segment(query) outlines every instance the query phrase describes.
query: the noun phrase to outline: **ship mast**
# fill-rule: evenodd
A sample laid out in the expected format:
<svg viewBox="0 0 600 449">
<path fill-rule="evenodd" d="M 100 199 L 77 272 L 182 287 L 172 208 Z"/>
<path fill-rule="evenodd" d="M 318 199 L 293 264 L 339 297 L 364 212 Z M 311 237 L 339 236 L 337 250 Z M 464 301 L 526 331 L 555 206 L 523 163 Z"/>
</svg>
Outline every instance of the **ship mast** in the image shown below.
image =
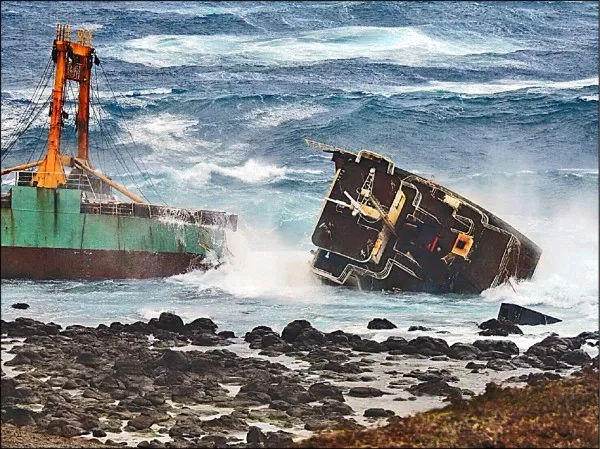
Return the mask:
<svg viewBox="0 0 600 449">
<path fill-rule="evenodd" d="M 70 158 L 61 155 L 61 133 L 64 125 L 63 121 L 67 116 L 64 110 L 64 99 L 67 80 L 74 81 L 79 84 L 79 98 L 76 122 L 78 137 L 78 145 L 77 158 L 79 163 L 89 166 L 89 107 L 91 66 L 93 62 L 92 30 L 77 30 L 77 42 L 71 42 L 71 26 L 59 24 L 56 29 L 56 35 L 52 54 L 55 65 L 55 79 L 53 91 L 48 148 L 48 152 L 33 178 L 33 184 L 38 187 L 49 188 L 56 188 L 66 183 L 66 179 L 63 165 L 71 165 Z"/>
</svg>

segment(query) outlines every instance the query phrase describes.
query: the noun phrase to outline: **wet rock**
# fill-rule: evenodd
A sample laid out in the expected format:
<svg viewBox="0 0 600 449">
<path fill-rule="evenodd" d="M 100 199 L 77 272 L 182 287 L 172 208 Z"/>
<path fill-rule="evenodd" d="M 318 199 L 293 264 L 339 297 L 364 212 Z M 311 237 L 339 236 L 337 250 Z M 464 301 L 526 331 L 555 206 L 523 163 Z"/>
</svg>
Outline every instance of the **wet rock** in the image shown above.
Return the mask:
<svg viewBox="0 0 600 449">
<path fill-rule="evenodd" d="M 354 397 L 359 397 L 363 398 L 372 397 L 379 397 L 384 395 L 385 393 L 379 389 L 372 387 L 364 386 L 362 387 L 354 387 L 349 390 L 348 395 Z"/>
<path fill-rule="evenodd" d="M 265 448 L 280 448 L 291 447 L 293 444 L 292 434 L 288 432 L 282 431 L 281 430 L 276 432 L 268 432 L 266 436 L 267 436 L 265 443 Z"/>
<path fill-rule="evenodd" d="M 31 359 L 30 359 L 21 353 L 18 353 L 14 358 L 10 360 L 5 363 L 5 366 L 14 366 L 25 365 L 29 365 L 32 363 Z"/>
<path fill-rule="evenodd" d="M 15 379 L 11 378 L 3 378 L 0 384 L 0 399 L 3 406 L 6 404 L 15 404 L 20 403 L 23 398 L 23 394 L 21 390 L 17 388 L 19 385 Z"/>
<path fill-rule="evenodd" d="M 198 333 L 191 337 L 191 344 L 199 346 L 213 346 L 221 344 L 222 340 L 215 334 L 210 333 L 206 332 L 201 332 L 203 333 Z"/>
<path fill-rule="evenodd" d="M 155 417 L 150 414 L 146 414 L 142 413 L 128 422 L 128 426 L 133 428 L 137 430 L 142 430 L 150 428 L 155 422 Z"/>
<path fill-rule="evenodd" d="M 50 434 L 59 436 L 67 438 L 71 438 L 77 436 L 82 435 L 88 432 L 76 425 L 78 423 L 75 421 L 70 421 L 66 419 L 60 418 L 58 419 L 54 419 L 49 422 L 46 427 L 46 432 Z"/>
<path fill-rule="evenodd" d="M 164 448 L 167 446 L 163 442 L 157 439 L 153 439 L 150 441 L 141 441 L 137 446 L 138 448 L 151 449 L 157 449 Z"/>
<path fill-rule="evenodd" d="M 469 362 L 465 367 L 465 368 L 470 369 L 482 369 L 486 368 L 486 364 L 473 362 Z"/>
<path fill-rule="evenodd" d="M 40 419 L 39 418 L 40 414 L 32 411 L 28 409 L 10 406 L 2 406 L 2 422 L 6 422 L 14 425 L 19 427 L 26 426 L 36 426 L 36 418 Z"/>
<path fill-rule="evenodd" d="M 93 437 L 98 438 L 106 437 L 107 435 L 107 433 L 102 429 L 96 428 L 98 429 L 92 429 L 92 433 Z"/>
<path fill-rule="evenodd" d="M 16 303 L 11 305 L 12 308 L 23 310 L 27 309 L 30 307 L 29 304 L 25 303 Z"/>
<path fill-rule="evenodd" d="M 590 364 L 592 363 L 592 358 L 588 354 L 588 353 L 581 349 L 577 349 L 568 351 L 563 354 L 559 361 L 575 366 L 580 366 Z"/>
<path fill-rule="evenodd" d="M 389 336 L 386 341 L 385 341 L 380 344 L 384 347 L 386 351 L 395 350 L 401 350 L 402 348 L 406 346 L 407 342 L 403 337 L 397 336 Z"/>
<path fill-rule="evenodd" d="M 477 326 L 482 330 L 491 332 L 489 335 L 501 335 L 493 333 L 493 332 L 498 331 L 503 331 L 506 335 L 511 334 L 523 334 L 522 330 L 518 326 L 512 322 L 507 320 L 490 319 L 482 323 Z M 484 335 L 481 331 L 479 335 Z"/>
<path fill-rule="evenodd" d="M 385 418 L 396 415 L 395 414 L 395 412 L 391 410 L 386 410 L 382 408 L 370 408 L 366 410 L 365 411 L 363 417 L 374 418 Z"/>
<path fill-rule="evenodd" d="M 70 390 L 77 389 L 79 386 L 75 380 L 73 379 L 68 379 L 62 386 L 63 389 Z"/>
<path fill-rule="evenodd" d="M 345 416 L 353 414 L 354 410 L 348 405 L 342 402 L 335 400 L 328 399 L 324 401 L 322 406 L 318 407 L 318 410 L 325 416 Z"/>
<path fill-rule="evenodd" d="M 490 351 L 495 351 L 510 355 L 519 355 L 519 350 L 517 346 L 514 342 L 507 340 L 477 340 L 472 344 L 483 352 Z"/>
<path fill-rule="evenodd" d="M 558 360 L 567 352 L 581 348 L 581 343 L 575 338 L 562 338 L 557 335 L 550 335 L 539 342 L 533 345 L 525 351 L 525 355 L 532 355 L 541 358 L 551 356 Z"/>
<path fill-rule="evenodd" d="M 498 371 L 504 371 L 513 370 L 517 368 L 513 365 L 513 364 L 508 361 L 502 360 L 491 360 L 487 363 L 486 368 L 491 369 Z"/>
<path fill-rule="evenodd" d="M 419 331 L 431 331 L 434 329 L 419 325 L 413 325 L 408 328 L 408 332 Z"/>
<path fill-rule="evenodd" d="M 451 355 L 451 350 L 445 340 L 427 336 L 421 336 L 409 341 L 406 346 L 402 348 L 402 351 L 407 354 L 420 354 L 428 357 L 440 355 Z"/>
<path fill-rule="evenodd" d="M 293 346 L 297 348 L 303 350 L 307 350 L 319 346 L 326 344 L 328 340 L 324 333 L 317 330 L 317 329 L 311 327 L 309 328 L 305 328 L 298 334 L 294 340 Z"/>
<path fill-rule="evenodd" d="M 386 318 L 375 318 L 369 322 L 367 326 L 368 329 L 374 329 L 378 330 L 387 329 L 392 329 L 397 328 L 397 326 Z"/>
<path fill-rule="evenodd" d="M 251 426 L 248 431 L 246 438 L 247 443 L 265 443 L 267 438 L 265 434 L 262 432 L 260 428 L 255 426 Z"/>
<path fill-rule="evenodd" d="M 231 415 L 224 415 L 210 420 L 202 421 L 201 426 L 202 429 L 211 431 L 215 431 L 215 430 L 227 433 L 231 431 L 246 431 L 249 429 L 249 425 L 243 419 L 235 417 Z"/>
<path fill-rule="evenodd" d="M 460 388 L 455 387 L 451 386 L 446 382 L 442 380 L 431 380 L 409 387 L 408 391 L 414 395 L 419 396 L 427 395 L 432 396 L 446 396 L 451 395 L 457 392 L 460 393 Z"/>
<path fill-rule="evenodd" d="M 208 318 L 198 318 L 183 326 L 183 333 L 186 335 L 196 333 L 208 332 L 209 333 L 214 333 L 218 327 L 213 321 Z"/>
<path fill-rule="evenodd" d="M 345 402 L 345 400 L 342 393 L 342 389 L 340 387 L 327 383 L 315 383 L 309 387 L 308 392 L 314 396 L 318 400 L 329 398 L 337 400 L 341 402 Z"/>
<path fill-rule="evenodd" d="M 218 336 L 224 339 L 231 339 L 235 338 L 235 333 L 232 331 L 222 331 L 217 333 Z"/>
<path fill-rule="evenodd" d="M 512 354 L 503 352 L 492 350 L 488 351 L 483 351 L 478 355 L 477 359 L 480 360 L 488 360 L 503 359 L 507 360 L 511 359 L 511 355 Z"/>
<path fill-rule="evenodd" d="M 172 370 L 185 371 L 189 369 L 191 363 L 189 356 L 185 352 L 181 351 L 174 351 L 170 349 L 166 349 L 158 360 L 159 364 Z"/>
<path fill-rule="evenodd" d="M 305 320 L 295 320 L 286 325 L 282 332 L 281 336 L 284 341 L 291 344 L 295 342 L 296 338 L 300 335 L 303 330 L 312 328 L 311 324 Z"/>
<path fill-rule="evenodd" d="M 535 385 L 546 382 L 550 380 L 557 380 L 561 378 L 560 374 L 554 373 L 545 372 L 543 373 L 530 373 L 527 377 L 527 381 L 528 385 Z"/>
<path fill-rule="evenodd" d="M 363 339 L 359 340 L 355 340 L 349 341 L 353 351 L 372 353 L 378 353 L 386 351 L 387 347 L 376 341 L 368 339 Z"/>
</svg>

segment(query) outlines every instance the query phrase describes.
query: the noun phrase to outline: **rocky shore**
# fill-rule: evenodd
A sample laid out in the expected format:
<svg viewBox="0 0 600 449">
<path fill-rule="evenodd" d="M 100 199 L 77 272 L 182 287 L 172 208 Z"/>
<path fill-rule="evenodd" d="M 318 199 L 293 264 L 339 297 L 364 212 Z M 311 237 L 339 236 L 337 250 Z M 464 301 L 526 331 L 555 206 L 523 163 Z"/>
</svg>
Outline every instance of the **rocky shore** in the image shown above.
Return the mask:
<svg viewBox="0 0 600 449">
<path fill-rule="evenodd" d="M 339 430 L 359 431 L 419 412 L 460 402 L 484 391 L 490 382 L 512 385 L 534 385 L 549 379 L 559 379 L 585 367 L 598 368 L 598 332 L 584 332 L 570 339 L 551 334 L 522 351 L 506 335 L 522 332 L 518 327 L 492 319 L 480 325 L 482 338 L 471 343 L 447 343 L 444 339 L 423 334 L 410 339 L 394 335 L 380 342 L 342 331 L 322 332 L 303 319 L 292 321 L 280 333 L 262 325 L 238 337 L 228 330 L 221 331 L 208 317 L 185 323 L 175 314 L 164 313 L 148 322 L 102 324 L 95 328 L 76 325 L 66 327 L 25 318 L 1 322 L 2 344 L 1 398 L 3 430 L 9 425 L 31 429 L 40 434 L 71 438 L 81 438 L 111 446 L 164 447 L 283 447 L 312 436 L 316 432 Z M 392 328 L 395 324 L 383 319 L 370 321 L 368 328 Z M 415 334 L 431 331 L 414 327 Z"/>
</svg>

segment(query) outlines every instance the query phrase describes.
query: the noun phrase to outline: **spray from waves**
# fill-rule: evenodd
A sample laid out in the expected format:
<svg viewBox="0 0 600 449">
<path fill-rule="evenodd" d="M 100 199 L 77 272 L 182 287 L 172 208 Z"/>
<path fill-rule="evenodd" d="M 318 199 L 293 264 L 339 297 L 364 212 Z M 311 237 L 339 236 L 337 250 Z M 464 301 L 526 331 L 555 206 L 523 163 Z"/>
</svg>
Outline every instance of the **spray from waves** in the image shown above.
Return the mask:
<svg viewBox="0 0 600 449">
<path fill-rule="evenodd" d="M 322 170 L 304 169 L 293 169 L 286 167 L 280 167 L 252 159 L 248 159 L 243 165 L 226 167 L 210 162 L 201 162 L 186 170 L 176 170 L 168 169 L 171 175 L 180 182 L 198 184 L 204 184 L 210 181 L 211 177 L 215 174 L 236 179 L 245 183 L 254 184 L 260 183 L 275 182 L 285 179 L 292 175 L 322 174 Z"/>
<path fill-rule="evenodd" d="M 472 96 L 485 96 L 528 89 L 535 89 L 536 92 L 541 93 L 558 90 L 571 90 L 580 89 L 593 86 L 598 86 L 598 78 L 587 78 L 585 79 L 557 82 L 538 80 L 512 80 L 508 79 L 485 83 L 472 83 L 432 81 L 425 84 L 402 86 L 367 86 L 361 85 L 355 89 L 342 86 L 339 87 L 346 92 L 353 92 L 360 91 L 366 94 L 372 94 L 387 97 L 400 94 L 424 92 L 447 92 Z M 577 97 L 585 101 L 597 101 L 597 95 L 593 96 Z"/>
<path fill-rule="evenodd" d="M 437 58 L 489 53 L 506 54 L 521 49 L 509 42 L 487 38 L 453 41 L 430 37 L 422 31 L 411 27 L 369 27 L 351 26 L 323 30 L 302 32 L 293 37 L 268 38 L 252 36 L 214 35 L 152 35 L 103 48 L 101 52 L 108 56 L 153 67 L 167 67 L 191 65 L 221 65 L 226 62 L 237 64 L 252 63 L 271 66 L 312 64 L 324 61 L 360 58 L 412 66 L 434 64 Z"/>
<path fill-rule="evenodd" d="M 241 227 L 235 232 L 227 232 L 227 246 L 231 256 L 225 264 L 217 269 L 205 272 L 197 271 L 171 277 L 168 281 L 195 286 L 201 292 L 209 294 L 216 292 L 224 292 L 239 298 L 273 298 L 311 302 L 318 301 L 324 288 L 318 280 L 311 273 L 309 264 L 311 255 L 308 251 L 291 250 L 283 244 L 275 233 L 262 230 L 253 230 Z"/>
</svg>

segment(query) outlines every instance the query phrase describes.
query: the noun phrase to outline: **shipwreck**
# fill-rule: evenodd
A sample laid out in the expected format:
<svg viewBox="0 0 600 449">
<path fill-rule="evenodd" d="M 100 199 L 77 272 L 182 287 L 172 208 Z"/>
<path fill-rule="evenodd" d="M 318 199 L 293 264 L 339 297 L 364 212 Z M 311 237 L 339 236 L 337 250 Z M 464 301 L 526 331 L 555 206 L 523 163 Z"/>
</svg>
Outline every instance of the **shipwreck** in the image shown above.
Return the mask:
<svg viewBox="0 0 600 449">
<path fill-rule="evenodd" d="M 92 31 L 78 29 L 75 41 L 71 39 L 72 26 L 57 25 L 51 56 L 29 106 L 2 149 L 2 163 L 41 113 L 49 110 L 47 142 L 41 159 L 2 169 L 3 185 L 13 183 L 8 192 L 3 191 L 0 199 L 1 225 L 1 278 L 66 279 L 148 278 L 168 276 L 194 269 L 208 269 L 221 263 L 226 248 L 225 229 L 236 230 L 238 216 L 222 212 L 174 207 L 151 203 L 113 180 L 93 166 L 90 156 L 96 148 L 90 148 L 90 107 L 94 100 L 100 101 L 97 88 L 92 88 L 96 66 L 102 67 L 92 43 Z M 102 141 L 111 147 L 114 156 L 122 163 L 123 158 L 107 128 L 101 124 L 101 112 L 93 109 Z M 76 133 L 76 148 L 67 148 L 62 144 L 63 130 L 71 125 Z M 53 89 L 45 104 L 42 86 L 48 85 L 53 73 Z M 76 114 L 70 116 L 66 109 L 67 99 L 76 105 Z M 30 151 L 29 161 L 33 156 L 35 148 Z"/>
<path fill-rule="evenodd" d="M 530 279 L 534 273 L 542 252 L 536 244 L 501 219 L 474 203 L 437 183 L 396 167 L 390 159 L 370 151 L 362 150 L 357 153 L 307 139 L 306 144 L 332 154 L 332 160 L 335 164 L 335 174 L 312 234 L 312 242 L 317 248 L 311 263 L 312 271 L 326 283 L 354 286 L 366 290 L 386 290 L 476 294 L 514 279 Z"/>
</svg>

